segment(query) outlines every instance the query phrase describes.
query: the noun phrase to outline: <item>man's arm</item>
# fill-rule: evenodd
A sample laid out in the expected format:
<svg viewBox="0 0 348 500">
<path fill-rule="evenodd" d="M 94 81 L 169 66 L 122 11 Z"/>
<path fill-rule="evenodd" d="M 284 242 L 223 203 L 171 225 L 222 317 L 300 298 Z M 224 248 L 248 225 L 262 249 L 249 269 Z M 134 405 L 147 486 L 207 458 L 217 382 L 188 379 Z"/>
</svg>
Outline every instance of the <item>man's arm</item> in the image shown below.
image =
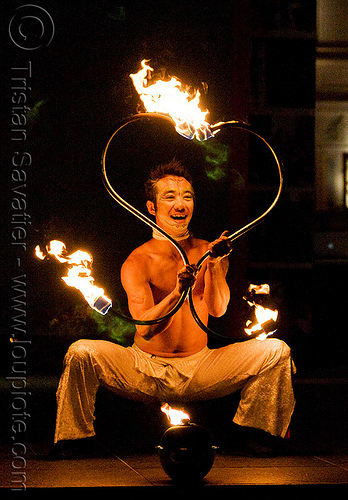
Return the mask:
<svg viewBox="0 0 348 500">
<path fill-rule="evenodd" d="M 143 321 L 154 320 L 163 317 L 172 310 L 180 298 L 182 293 L 186 287 L 193 285 L 195 279 L 190 272 L 186 270 L 187 265 L 179 272 L 175 288 L 163 299 L 155 305 L 150 284 L 150 280 L 147 275 L 145 258 L 141 256 L 130 256 L 125 262 L 121 269 L 121 282 L 127 294 L 129 309 L 132 317 Z M 137 333 L 147 340 L 149 340 L 159 333 L 164 332 L 171 324 L 173 316 L 163 321 L 158 324 L 150 325 L 137 325 Z"/>
<path fill-rule="evenodd" d="M 204 299 L 207 305 L 209 314 L 216 317 L 222 316 L 226 312 L 230 297 L 230 291 L 226 279 L 229 263 L 227 257 L 232 250 L 227 236 L 228 232 L 226 230 L 219 238 L 208 245 L 208 248 L 211 253 L 207 260 L 207 265 L 205 275 L 205 280 Z"/>
</svg>

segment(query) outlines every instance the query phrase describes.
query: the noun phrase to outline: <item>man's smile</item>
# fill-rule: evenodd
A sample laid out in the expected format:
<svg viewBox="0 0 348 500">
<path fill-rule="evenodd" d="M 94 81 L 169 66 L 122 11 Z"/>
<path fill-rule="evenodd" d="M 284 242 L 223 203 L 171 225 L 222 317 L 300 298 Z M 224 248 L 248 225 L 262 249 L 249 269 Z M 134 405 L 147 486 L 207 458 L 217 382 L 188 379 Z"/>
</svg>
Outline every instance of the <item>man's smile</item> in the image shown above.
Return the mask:
<svg viewBox="0 0 348 500">
<path fill-rule="evenodd" d="M 187 217 L 187 215 L 172 215 L 170 216 L 173 220 L 178 221 L 185 221 Z"/>
</svg>

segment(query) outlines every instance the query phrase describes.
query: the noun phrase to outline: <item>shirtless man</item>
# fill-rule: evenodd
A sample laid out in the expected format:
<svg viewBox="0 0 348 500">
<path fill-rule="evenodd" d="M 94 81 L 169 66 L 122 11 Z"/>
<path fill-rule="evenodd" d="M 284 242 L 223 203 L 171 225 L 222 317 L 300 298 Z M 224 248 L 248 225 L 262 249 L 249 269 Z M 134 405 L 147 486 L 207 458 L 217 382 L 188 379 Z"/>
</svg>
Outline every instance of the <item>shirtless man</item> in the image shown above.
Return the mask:
<svg viewBox="0 0 348 500">
<path fill-rule="evenodd" d="M 95 396 L 99 386 L 103 385 L 121 396 L 146 401 L 164 401 L 169 402 L 218 398 L 242 389 L 240 403 L 232 421 L 241 429 L 252 428 L 262 430 L 264 434 L 285 437 L 295 403 L 291 383 L 292 363 L 289 346 L 277 339 L 258 340 L 254 339 L 215 349 L 207 348 L 207 335 L 198 325 L 192 315 L 188 301 L 185 301 L 180 309 L 168 319 L 154 325 L 137 325 L 133 346 L 125 348 L 111 342 L 100 340 L 80 340 L 71 345 L 64 359 L 64 369 L 57 392 L 58 407 L 53 458 L 67 458 L 76 456 L 87 439 L 95 435 L 93 424 Z M 192 287 L 195 308 L 203 323 L 207 324 L 209 315 L 220 316 L 225 313 L 230 296 L 226 278 L 230 245 L 226 231 L 212 243 L 193 237 L 188 228 L 194 209 L 194 193 L 190 176 L 185 168 L 174 160 L 152 171 L 146 185 L 147 209 L 155 218 L 157 225 L 178 241 L 192 264 L 184 265 L 177 249 L 161 233 L 154 231 L 151 239 L 133 251 L 124 263 L 121 270 L 121 280 L 127 295 L 131 316 L 141 320 L 151 320 L 163 317 L 173 308 L 186 288 Z M 208 249 L 211 253 L 198 273 L 195 264 Z"/>
<path fill-rule="evenodd" d="M 230 296 L 229 288 L 225 279 L 228 268 L 228 260 L 224 255 L 230 253 L 230 244 L 225 232 L 221 237 L 212 243 L 192 237 L 188 230 L 194 207 L 194 194 L 191 182 L 184 177 L 173 175 L 169 175 L 159 179 L 153 188 L 148 189 L 148 196 L 152 198 L 146 202 L 149 213 L 155 216 L 157 224 L 180 243 L 190 262 L 196 263 L 208 249 L 213 253 L 207 260 L 196 277 L 196 265 L 184 265 L 178 252 L 171 242 L 164 238 L 159 239 L 153 238 L 132 252 L 121 268 L 121 277 L 123 286 L 127 293 L 130 312 L 133 317 L 143 320 L 152 320 L 164 316 L 175 306 L 186 287 L 192 286 L 194 305 L 203 323 L 207 324 L 209 315 L 221 317 L 226 311 Z M 179 311 L 168 320 L 153 326 L 138 326 L 134 340 L 135 344 L 145 352 L 163 357 L 186 357 L 199 351 L 207 345 L 207 336 L 198 325 L 191 314 L 189 304 L 186 300 Z"/>
</svg>

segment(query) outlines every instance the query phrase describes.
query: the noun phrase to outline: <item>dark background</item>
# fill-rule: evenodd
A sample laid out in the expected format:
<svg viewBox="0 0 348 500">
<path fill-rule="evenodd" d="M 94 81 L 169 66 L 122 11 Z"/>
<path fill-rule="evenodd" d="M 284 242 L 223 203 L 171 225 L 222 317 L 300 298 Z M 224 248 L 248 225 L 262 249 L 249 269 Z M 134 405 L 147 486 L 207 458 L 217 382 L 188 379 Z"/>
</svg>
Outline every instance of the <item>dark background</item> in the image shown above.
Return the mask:
<svg viewBox="0 0 348 500">
<path fill-rule="evenodd" d="M 26 142 L 20 146 L 31 153 L 33 162 L 27 169 L 27 212 L 32 216 L 22 268 L 27 274 L 26 316 L 26 338 L 31 338 L 30 372 L 59 374 L 64 353 L 71 342 L 82 337 L 100 337 L 130 343 L 132 329 L 107 318 L 95 317 L 77 291 L 68 288 L 60 279 L 63 267 L 53 261 L 39 262 L 33 254 L 36 245 L 43 247 L 52 239 L 64 240 L 70 253 L 80 248 L 93 253 L 95 282 L 126 312 L 126 300 L 118 278 L 121 264 L 132 250 L 150 236 L 150 230 L 113 201 L 103 186 L 101 175 L 101 155 L 118 123 L 137 112 L 138 99 L 128 74 L 139 71 L 141 59 L 147 58 L 155 69 L 163 68 L 188 84 L 203 89 L 202 82 L 208 83 L 208 92 L 203 95 L 203 103 L 210 110 L 209 123 L 234 119 L 247 120 L 273 145 L 284 164 L 285 187 L 280 201 L 266 220 L 249 234 L 236 241 L 228 279 L 232 290 L 232 301 L 226 318 L 213 322 L 211 326 L 231 339 L 212 337 L 209 341 L 213 347 L 243 337 L 243 324 L 247 310 L 242 297 L 249 283 L 270 283 L 275 304 L 280 310 L 278 336 L 290 344 L 301 373 L 344 369 L 347 340 L 342 331 L 345 309 L 344 267 L 328 268 L 314 260 L 312 242 L 315 214 L 314 209 L 315 1 L 297 2 L 298 10 L 281 12 L 280 28 L 277 2 L 217 1 L 213 2 L 139 2 L 91 1 L 77 2 L 39 1 L 54 20 L 55 34 L 50 45 L 31 52 L 15 47 L 8 35 L 8 25 L 16 8 L 26 2 L 8 2 L 2 8 L 2 32 L 6 112 L 3 116 L 4 163 L 3 292 L 2 352 L 8 353 L 13 317 L 11 279 L 19 274 L 11 242 L 11 157 L 16 147 L 11 140 L 11 69 L 32 61 L 32 75 L 27 103 L 32 109 L 28 117 Z M 110 177 L 122 196 L 142 210 L 146 209 L 141 187 L 150 167 L 176 156 L 190 167 L 195 178 L 197 205 L 192 227 L 198 236 L 211 240 L 227 229 L 233 231 L 264 211 L 274 197 L 277 187 L 276 167 L 266 147 L 243 132 L 225 130 L 214 139 L 216 147 L 188 142 L 159 120 L 126 126 L 112 143 L 107 158 Z M 279 107 L 287 110 L 285 121 L 276 120 Z M 283 35 L 275 39 L 264 34 L 283 29 Z M 229 158 L 225 162 L 218 155 L 227 151 Z M 286 35 L 289 31 L 298 33 L 297 37 Z"/>
</svg>

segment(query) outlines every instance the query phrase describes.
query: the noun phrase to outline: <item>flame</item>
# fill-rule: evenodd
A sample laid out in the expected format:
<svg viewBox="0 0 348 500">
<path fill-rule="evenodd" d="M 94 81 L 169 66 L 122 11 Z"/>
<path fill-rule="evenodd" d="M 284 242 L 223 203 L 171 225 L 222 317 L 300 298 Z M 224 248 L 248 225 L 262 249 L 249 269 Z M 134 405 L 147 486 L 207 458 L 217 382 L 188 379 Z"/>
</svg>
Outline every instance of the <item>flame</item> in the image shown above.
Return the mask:
<svg viewBox="0 0 348 500">
<path fill-rule="evenodd" d="M 45 258 L 45 255 L 41 250 L 38 244 L 35 248 L 35 253 L 36 257 L 42 260 L 46 259 Z"/>
<path fill-rule="evenodd" d="M 167 417 L 171 425 L 184 425 L 185 421 L 190 420 L 190 419 L 189 415 L 184 412 L 183 411 L 172 408 L 168 403 L 166 403 L 161 406 L 161 411 L 166 414 Z"/>
<path fill-rule="evenodd" d="M 54 256 L 60 263 L 68 262 L 69 258 L 66 258 L 67 254 L 66 245 L 62 242 L 57 240 L 53 240 L 47 245 L 46 249 L 48 254 Z"/>
<path fill-rule="evenodd" d="M 270 288 L 269 284 L 264 284 L 258 285 L 250 284 L 248 290 L 250 292 L 261 295 L 269 295 L 270 293 Z"/>
<path fill-rule="evenodd" d="M 264 296 L 270 294 L 270 287 L 268 284 L 264 284 L 258 285 L 250 284 L 248 288 L 248 293 L 246 297 L 242 298 L 247 301 L 247 302 L 250 307 L 254 307 L 255 315 L 257 324 L 250 320 L 246 321 L 246 328 L 243 330 L 249 335 L 260 333 L 256 338 L 259 340 L 265 340 L 268 336 L 273 334 L 276 330 L 268 332 L 266 330 L 266 323 L 272 320 L 275 323 L 278 317 L 278 310 L 273 310 L 269 308 L 266 308 L 256 302 L 255 295 L 259 295 Z"/>
<path fill-rule="evenodd" d="M 199 107 L 200 101 L 200 93 L 197 89 L 192 95 L 186 90 L 186 86 L 174 76 L 167 80 L 158 80 L 153 83 L 151 81 L 151 75 L 154 70 L 146 63 L 150 61 L 144 60 L 141 61 L 141 69 L 136 73 L 130 75 L 134 86 L 140 96 L 147 112 L 161 113 L 169 116 L 174 120 L 177 132 L 182 135 L 190 139 L 195 138 L 199 140 L 204 140 L 213 136 L 209 124 L 205 120 L 208 110 L 204 111 Z"/>
<path fill-rule="evenodd" d="M 87 252 L 79 250 L 68 256 L 65 244 L 57 240 L 52 240 L 46 247 L 47 256 L 50 255 L 54 256 L 59 262 L 68 264 L 67 276 L 62 276 L 63 281 L 69 286 L 75 288 L 81 292 L 88 303 L 92 308 L 102 314 L 106 314 L 112 304 L 111 300 L 104 295 L 104 290 L 94 285 L 94 279 L 92 276 L 92 265 L 93 259 L 92 255 Z M 35 254 L 39 259 L 44 260 L 46 256 L 37 244 L 35 248 Z"/>
<path fill-rule="evenodd" d="M 267 308 L 255 303 L 250 303 L 248 300 L 248 304 L 255 307 L 255 314 L 257 323 L 250 328 L 245 328 L 245 332 L 249 335 L 251 335 L 260 331 L 261 332 L 257 339 L 259 340 L 263 340 L 274 333 L 274 331 L 267 333 L 263 330 L 263 326 L 267 321 L 272 320 L 276 322 L 278 315 L 278 310 L 274 310 Z M 245 326 L 249 326 L 253 323 L 249 320 Z"/>
</svg>

